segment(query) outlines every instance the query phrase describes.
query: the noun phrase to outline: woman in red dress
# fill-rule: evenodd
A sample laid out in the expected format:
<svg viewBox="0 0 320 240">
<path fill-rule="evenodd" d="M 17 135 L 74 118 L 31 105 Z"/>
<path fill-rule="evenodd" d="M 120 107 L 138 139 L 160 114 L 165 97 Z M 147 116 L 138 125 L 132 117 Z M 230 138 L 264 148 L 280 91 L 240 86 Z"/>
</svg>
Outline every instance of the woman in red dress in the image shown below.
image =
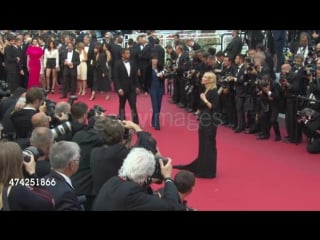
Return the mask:
<svg viewBox="0 0 320 240">
<path fill-rule="evenodd" d="M 27 65 L 29 73 L 28 85 L 28 89 L 32 87 L 39 87 L 40 83 L 40 78 L 41 62 L 41 58 L 42 58 L 44 53 L 41 47 L 40 48 L 38 42 L 37 38 L 33 38 L 31 44 L 27 49 L 26 53 L 27 57 Z"/>
</svg>

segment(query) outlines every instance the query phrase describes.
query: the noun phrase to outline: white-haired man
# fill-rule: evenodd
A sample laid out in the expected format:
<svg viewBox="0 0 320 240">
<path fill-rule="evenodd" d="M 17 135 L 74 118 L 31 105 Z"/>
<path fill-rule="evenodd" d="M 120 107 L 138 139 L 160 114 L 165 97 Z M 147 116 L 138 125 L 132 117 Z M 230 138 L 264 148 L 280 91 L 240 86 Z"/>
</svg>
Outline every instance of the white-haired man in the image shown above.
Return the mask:
<svg viewBox="0 0 320 240">
<path fill-rule="evenodd" d="M 93 205 L 93 211 L 100 211 L 123 210 L 147 210 L 145 211 L 155 210 L 159 211 L 164 210 L 184 210 L 179 203 L 179 197 L 177 189 L 171 178 L 172 168 L 171 160 L 170 158 L 165 166 L 161 159 L 159 161 L 161 173 L 165 181 L 164 193 L 162 198 L 147 191 L 151 182 L 151 176 L 154 174 L 156 166 L 156 161 L 154 155 L 149 151 L 143 148 L 137 147 L 132 149 L 125 159 L 121 168 L 119 171 L 119 176 L 112 177 L 103 185 L 98 194 Z"/>
<path fill-rule="evenodd" d="M 70 178 L 74 173 L 76 173 L 79 167 L 80 155 L 80 148 L 78 144 L 74 142 L 61 141 L 54 144 L 51 148 L 49 155 L 52 170 L 46 178 L 47 187 L 54 197 L 56 210 L 63 211 L 77 211 L 82 210 Z"/>
</svg>

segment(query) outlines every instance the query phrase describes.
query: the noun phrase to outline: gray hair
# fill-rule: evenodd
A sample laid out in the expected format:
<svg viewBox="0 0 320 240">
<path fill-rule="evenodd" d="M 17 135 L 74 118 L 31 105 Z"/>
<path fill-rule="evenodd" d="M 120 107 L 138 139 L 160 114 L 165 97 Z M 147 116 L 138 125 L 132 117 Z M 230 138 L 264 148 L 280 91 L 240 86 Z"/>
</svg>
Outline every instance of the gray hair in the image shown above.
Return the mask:
<svg viewBox="0 0 320 240">
<path fill-rule="evenodd" d="M 65 141 L 61 141 L 54 144 L 53 145 L 50 151 L 49 156 L 50 161 L 52 168 L 57 170 L 62 169 L 64 169 L 68 164 L 70 162 L 74 160 L 79 160 L 80 156 L 80 148 L 78 144 L 74 142 Z"/>
<path fill-rule="evenodd" d="M 59 116 L 62 113 L 70 113 L 71 111 L 71 107 L 69 103 L 65 102 L 58 102 L 56 106 L 55 107 L 55 115 Z"/>
<path fill-rule="evenodd" d="M 143 184 L 147 179 L 147 178 L 152 176 L 155 170 L 155 166 L 156 164 L 154 155 L 149 151 L 144 148 L 137 147 L 132 149 L 124 160 L 124 161 L 119 171 L 119 176 L 122 177 L 130 179 L 130 180 L 139 184 Z"/>
<path fill-rule="evenodd" d="M 54 137 L 52 132 L 49 128 L 45 127 L 36 127 L 32 132 L 30 139 L 30 143 L 34 146 L 40 148 L 49 144 L 52 144 L 54 140 Z"/>
</svg>

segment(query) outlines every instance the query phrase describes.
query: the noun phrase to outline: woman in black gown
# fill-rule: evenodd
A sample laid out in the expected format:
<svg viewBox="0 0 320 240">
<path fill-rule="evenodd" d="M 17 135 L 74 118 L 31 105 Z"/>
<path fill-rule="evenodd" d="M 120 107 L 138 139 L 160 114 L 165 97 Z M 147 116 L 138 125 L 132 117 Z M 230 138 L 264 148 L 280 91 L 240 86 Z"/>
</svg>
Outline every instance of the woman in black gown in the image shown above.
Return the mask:
<svg viewBox="0 0 320 240">
<path fill-rule="evenodd" d="M 185 165 L 177 165 L 172 167 L 179 169 L 183 169 L 188 170 L 194 172 L 196 177 L 203 178 L 216 178 L 216 168 L 217 164 L 216 161 L 217 157 L 216 140 L 217 124 L 213 116 L 217 109 L 219 96 L 218 95 L 216 84 L 216 75 L 211 72 L 206 72 L 203 76 L 201 82 L 204 86 L 204 92 L 199 95 L 201 100 L 200 107 L 199 125 L 198 134 L 199 142 L 198 153 L 198 157 L 194 161 L 189 164 Z"/>
</svg>

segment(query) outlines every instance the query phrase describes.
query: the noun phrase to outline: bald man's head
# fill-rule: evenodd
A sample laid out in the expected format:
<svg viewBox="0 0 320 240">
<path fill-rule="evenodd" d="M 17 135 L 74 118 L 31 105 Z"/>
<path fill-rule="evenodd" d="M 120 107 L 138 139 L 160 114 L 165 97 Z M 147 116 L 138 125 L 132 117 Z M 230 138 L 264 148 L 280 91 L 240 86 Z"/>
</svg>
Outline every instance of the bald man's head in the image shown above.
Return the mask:
<svg viewBox="0 0 320 240">
<path fill-rule="evenodd" d="M 45 113 L 41 112 L 40 112 L 38 113 L 37 113 L 33 115 L 31 120 L 32 122 L 33 128 L 40 127 L 45 127 L 49 128 L 50 124 L 48 123 L 50 123 L 50 119 Z"/>
</svg>

